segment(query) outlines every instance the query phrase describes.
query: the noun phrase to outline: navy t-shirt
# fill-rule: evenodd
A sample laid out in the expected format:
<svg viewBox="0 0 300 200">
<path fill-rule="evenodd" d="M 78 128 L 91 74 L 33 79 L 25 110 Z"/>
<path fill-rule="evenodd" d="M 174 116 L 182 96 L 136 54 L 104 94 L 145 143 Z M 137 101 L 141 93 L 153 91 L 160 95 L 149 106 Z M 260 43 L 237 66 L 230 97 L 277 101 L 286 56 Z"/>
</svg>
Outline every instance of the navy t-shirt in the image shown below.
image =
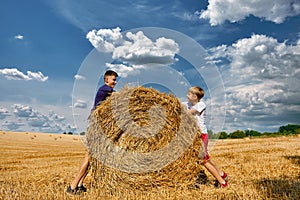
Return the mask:
<svg viewBox="0 0 300 200">
<path fill-rule="evenodd" d="M 93 109 L 95 109 L 97 105 L 103 101 L 109 96 L 111 95 L 114 90 L 109 86 L 105 84 L 99 88 L 95 97 L 94 105 Z"/>
</svg>

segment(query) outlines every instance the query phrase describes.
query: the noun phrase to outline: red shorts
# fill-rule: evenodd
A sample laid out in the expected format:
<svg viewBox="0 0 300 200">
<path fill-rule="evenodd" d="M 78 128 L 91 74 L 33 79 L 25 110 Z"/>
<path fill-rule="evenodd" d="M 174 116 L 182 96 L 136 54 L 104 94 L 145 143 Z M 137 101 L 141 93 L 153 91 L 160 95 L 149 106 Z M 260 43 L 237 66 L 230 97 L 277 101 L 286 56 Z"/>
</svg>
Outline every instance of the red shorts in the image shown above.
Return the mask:
<svg viewBox="0 0 300 200">
<path fill-rule="evenodd" d="M 201 135 L 202 143 L 203 141 L 204 151 L 204 160 L 205 162 L 209 160 L 208 147 L 208 141 L 209 137 L 208 134 L 206 134 L 202 133 Z"/>
</svg>

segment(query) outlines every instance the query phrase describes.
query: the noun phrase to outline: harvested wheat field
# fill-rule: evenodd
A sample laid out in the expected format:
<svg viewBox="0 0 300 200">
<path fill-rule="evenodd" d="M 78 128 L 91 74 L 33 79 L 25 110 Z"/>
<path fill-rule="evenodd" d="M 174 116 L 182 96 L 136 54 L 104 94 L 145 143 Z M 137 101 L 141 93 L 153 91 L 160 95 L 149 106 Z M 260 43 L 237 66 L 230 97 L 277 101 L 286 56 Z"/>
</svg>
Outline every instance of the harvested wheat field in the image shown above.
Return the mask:
<svg viewBox="0 0 300 200">
<path fill-rule="evenodd" d="M 86 185 L 89 189 L 84 195 L 76 197 L 68 196 L 65 193 L 66 187 L 73 179 L 85 154 L 85 148 L 79 136 L 24 132 L 8 132 L 0 131 L 0 149 L 1 153 L 0 166 L 0 199 L 113 199 L 265 199 L 300 199 L 300 137 L 296 136 L 269 138 L 259 138 L 227 140 L 218 140 L 211 151 L 213 158 L 229 175 L 229 187 L 225 189 L 214 189 L 213 184 L 214 178 L 208 174 L 209 182 L 196 188 L 157 187 L 144 191 L 132 189 L 122 193 L 106 189 L 96 191 L 91 185 L 91 172 L 86 179 Z"/>
</svg>

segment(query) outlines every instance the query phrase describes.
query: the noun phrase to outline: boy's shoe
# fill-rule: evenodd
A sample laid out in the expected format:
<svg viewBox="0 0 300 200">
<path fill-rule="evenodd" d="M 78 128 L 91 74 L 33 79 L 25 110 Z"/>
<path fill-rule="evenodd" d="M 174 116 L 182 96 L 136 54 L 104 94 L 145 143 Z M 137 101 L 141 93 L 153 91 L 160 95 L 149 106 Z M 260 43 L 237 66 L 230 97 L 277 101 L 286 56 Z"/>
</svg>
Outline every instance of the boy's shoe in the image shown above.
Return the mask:
<svg viewBox="0 0 300 200">
<path fill-rule="evenodd" d="M 66 191 L 67 194 L 74 195 L 78 195 L 79 193 L 78 194 L 78 189 L 77 188 L 73 189 L 72 190 L 71 186 L 68 186 L 68 187 Z"/>
<path fill-rule="evenodd" d="M 87 188 L 82 185 L 80 186 L 79 187 L 78 185 L 77 190 L 81 192 L 86 192 L 87 190 Z"/>
<path fill-rule="evenodd" d="M 214 186 L 217 188 L 224 188 L 228 187 L 228 182 L 227 181 L 223 184 L 219 183 L 216 179 Z"/>
<path fill-rule="evenodd" d="M 223 175 L 221 176 L 223 179 L 224 180 L 227 182 L 228 182 L 228 177 L 227 173 L 223 172 Z"/>
<path fill-rule="evenodd" d="M 205 170 L 201 170 L 198 175 L 196 181 L 196 185 L 205 184 L 207 184 L 209 181 L 207 176 L 204 171 Z"/>
</svg>

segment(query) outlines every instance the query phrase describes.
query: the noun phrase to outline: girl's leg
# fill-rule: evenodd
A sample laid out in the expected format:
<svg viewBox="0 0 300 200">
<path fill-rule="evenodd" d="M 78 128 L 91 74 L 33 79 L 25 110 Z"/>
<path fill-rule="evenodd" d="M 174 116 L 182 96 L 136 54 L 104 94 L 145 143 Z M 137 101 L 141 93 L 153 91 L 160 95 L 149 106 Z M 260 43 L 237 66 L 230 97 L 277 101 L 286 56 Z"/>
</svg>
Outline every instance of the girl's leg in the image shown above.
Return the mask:
<svg viewBox="0 0 300 200">
<path fill-rule="evenodd" d="M 211 159 L 209 159 L 209 162 L 212 164 L 219 174 L 221 177 L 223 175 L 223 171 L 221 170 L 220 169 L 216 163 Z"/>
<path fill-rule="evenodd" d="M 205 162 L 204 161 L 204 165 L 207 170 L 217 179 L 219 183 L 224 184 L 225 184 L 225 180 L 223 179 L 218 171 L 210 161 L 209 160 Z"/>
</svg>

